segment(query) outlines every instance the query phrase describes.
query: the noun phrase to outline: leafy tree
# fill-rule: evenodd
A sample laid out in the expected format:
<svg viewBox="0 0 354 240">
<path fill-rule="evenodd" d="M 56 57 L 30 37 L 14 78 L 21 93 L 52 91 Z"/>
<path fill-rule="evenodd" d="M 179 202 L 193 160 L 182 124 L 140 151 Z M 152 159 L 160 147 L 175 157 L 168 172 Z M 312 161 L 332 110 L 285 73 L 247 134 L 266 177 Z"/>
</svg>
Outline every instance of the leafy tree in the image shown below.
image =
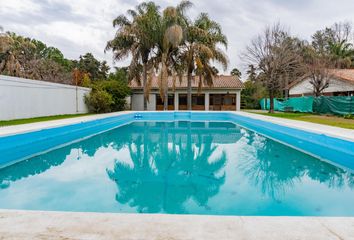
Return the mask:
<svg viewBox="0 0 354 240">
<path fill-rule="evenodd" d="M 100 81 L 93 85 L 92 87 L 95 91 L 95 89 L 99 89 L 104 91 L 111 95 L 113 101 L 110 106 L 110 110 L 113 111 L 121 111 L 125 109 L 126 105 L 126 99 L 125 99 L 129 94 L 130 96 L 130 89 L 126 82 L 113 80 L 107 80 L 105 81 Z"/>
<path fill-rule="evenodd" d="M 101 62 L 94 57 L 92 53 L 87 53 L 84 55 L 80 56 L 79 60 L 77 64 L 78 69 L 81 71 L 89 74 L 91 80 L 94 81 L 106 79 L 108 74 L 109 68 L 106 61 Z"/>
<path fill-rule="evenodd" d="M 340 42 L 334 43 L 330 42 L 329 45 L 329 52 L 334 65 L 337 68 L 349 68 L 353 65 L 354 55 L 354 51 L 353 44 L 346 42 L 343 40 Z"/>
<path fill-rule="evenodd" d="M 116 34 L 115 38 L 111 40 L 107 43 L 106 50 L 113 50 L 114 59 L 117 61 L 124 59 L 131 56 L 131 62 L 129 68 L 129 73 L 128 77 L 129 81 L 134 80 L 141 84 L 141 74 L 143 77 L 144 99 L 144 110 L 147 110 L 148 92 L 148 72 L 152 70 L 153 66 L 151 62 L 151 56 L 152 52 L 156 47 L 156 45 L 159 40 L 158 30 L 160 25 L 160 20 L 159 7 L 153 2 L 145 2 L 138 5 L 135 10 L 128 10 L 127 15 L 119 15 L 113 22 L 113 26 L 118 28 Z"/>
<path fill-rule="evenodd" d="M 111 107 L 114 103 L 114 101 L 111 94 L 110 94 L 105 91 L 100 89 L 97 89 L 93 91 L 87 96 L 85 96 L 85 102 L 89 108 L 90 112 L 99 113 L 104 113 L 112 111 Z"/>
<path fill-rule="evenodd" d="M 241 78 L 242 73 L 236 68 L 235 68 L 231 71 L 231 75 L 233 76 L 237 76 L 235 77 Z"/>
<path fill-rule="evenodd" d="M 227 38 L 222 32 L 221 26 L 216 22 L 210 19 L 206 13 L 201 13 L 195 21 L 191 24 L 186 20 L 187 25 L 185 30 L 186 36 L 181 47 L 181 61 L 184 62 L 187 74 L 187 102 L 188 110 L 192 110 L 192 77 L 193 73 L 199 77 L 199 88 L 201 88 L 203 82 L 204 82 L 211 86 L 213 82 L 213 78 L 217 75 L 213 67 L 210 63 L 212 61 L 220 63 L 226 70 L 228 63 L 225 53 L 217 46 L 222 45 L 226 48 L 227 46 Z"/>
<path fill-rule="evenodd" d="M 158 43 L 157 48 L 158 50 L 156 55 L 153 59 L 156 70 L 159 72 L 158 79 L 159 79 L 160 95 L 164 103 L 164 110 L 168 110 L 168 79 L 171 74 L 175 80 L 178 76 L 181 81 L 185 65 L 178 57 L 179 48 L 183 40 L 184 34 L 184 29 L 186 28 L 188 20 L 184 12 L 193 4 L 189 1 L 180 1 L 182 2 L 175 7 L 170 6 L 164 9 L 160 23 L 158 33 Z"/>
<path fill-rule="evenodd" d="M 118 68 L 120 67 L 115 67 L 115 72 L 111 72 L 108 76 L 108 80 L 112 80 L 121 81 L 127 83 L 128 83 L 128 68 L 126 67 Z"/>
<path fill-rule="evenodd" d="M 249 65 L 249 69 L 247 71 L 248 77 L 247 81 L 244 84 L 244 88 L 241 93 L 242 107 L 246 109 L 259 109 L 260 107 L 259 100 L 265 97 L 266 97 L 266 90 L 260 80 L 260 78 L 257 74 L 256 70 L 253 65 Z"/>
<path fill-rule="evenodd" d="M 331 27 L 326 27 L 325 29 L 317 31 L 312 37 L 312 46 L 317 54 L 323 57 L 329 57 L 333 64 L 333 67 L 340 68 L 348 68 L 354 66 L 354 57 L 353 38 L 354 34 L 353 31 L 352 24 L 348 22 L 340 22 L 335 24 Z"/>
</svg>

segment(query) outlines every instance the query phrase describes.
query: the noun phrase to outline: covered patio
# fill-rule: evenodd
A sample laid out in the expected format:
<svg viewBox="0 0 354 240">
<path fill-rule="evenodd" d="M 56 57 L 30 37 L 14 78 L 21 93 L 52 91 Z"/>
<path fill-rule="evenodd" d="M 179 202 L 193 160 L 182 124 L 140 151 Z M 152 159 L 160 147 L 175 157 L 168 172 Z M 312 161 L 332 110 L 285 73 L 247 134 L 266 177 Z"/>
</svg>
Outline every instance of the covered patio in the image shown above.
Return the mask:
<svg viewBox="0 0 354 240">
<path fill-rule="evenodd" d="M 192 110 L 197 111 L 240 111 L 241 95 L 241 91 L 243 87 L 243 83 L 237 78 L 233 76 L 226 76 L 220 75 L 215 78 L 212 86 L 202 84 L 202 88 L 198 84 L 199 79 L 194 77 L 192 83 Z M 185 77 L 182 82 L 176 81 L 174 85 L 171 78 L 169 82 L 168 105 L 168 110 L 188 110 L 187 103 L 187 82 Z M 159 93 L 157 79 L 153 78 L 152 85 L 149 97 L 148 110 L 153 111 L 155 110 L 160 111 L 164 109 L 164 105 Z M 138 86 L 132 82 L 131 87 L 133 92 L 131 102 L 132 110 L 136 110 L 140 111 L 143 110 L 143 91 L 142 86 Z"/>
</svg>

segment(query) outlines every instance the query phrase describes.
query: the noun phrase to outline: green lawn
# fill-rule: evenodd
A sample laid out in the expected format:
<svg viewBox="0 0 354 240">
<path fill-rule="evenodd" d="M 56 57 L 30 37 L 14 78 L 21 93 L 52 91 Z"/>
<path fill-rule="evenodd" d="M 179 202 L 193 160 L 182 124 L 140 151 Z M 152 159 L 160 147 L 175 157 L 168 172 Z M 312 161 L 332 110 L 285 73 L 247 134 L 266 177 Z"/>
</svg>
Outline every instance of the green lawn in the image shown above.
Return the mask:
<svg viewBox="0 0 354 240">
<path fill-rule="evenodd" d="M 312 114 L 302 113 L 284 113 L 280 112 L 274 113 L 270 113 L 262 111 L 255 111 L 249 110 L 246 112 L 254 113 L 262 115 L 276 117 L 289 119 L 302 121 L 315 123 L 332 126 L 350 129 L 354 129 L 354 120 L 352 119 L 345 119 L 341 117 L 333 116 L 316 115 Z"/>
<path fill-rule="evenodd" d="M 0 127 L 7 126 L 24 124 L 31 123 L 47 121 L 64 119 L 71 118 L 86 116 L 92 114 L 72 114 L 70 115 L 61 115 L 44 117 L 40 117 L 24 119 L 20 119 L 5 121 L 0 121 Z"/>
</svg>

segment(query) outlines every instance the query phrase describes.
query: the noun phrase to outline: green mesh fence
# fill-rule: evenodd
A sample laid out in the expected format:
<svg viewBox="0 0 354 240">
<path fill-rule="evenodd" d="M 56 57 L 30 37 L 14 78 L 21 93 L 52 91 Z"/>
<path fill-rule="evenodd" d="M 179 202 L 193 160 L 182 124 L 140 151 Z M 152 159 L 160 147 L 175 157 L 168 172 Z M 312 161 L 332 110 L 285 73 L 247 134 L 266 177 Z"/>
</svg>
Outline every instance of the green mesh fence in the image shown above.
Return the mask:
<svg viewBox="0 0 354 240">
<path fill-rule="evenodd" d="M 277 111 L 299 112 L 308 113 L 313 113 L 311 112 L 322 114 L 347 115 L 349 114 L 354 115 L 354 97 L 327 97 L 323 96 L 318 98 L 310 97 L 290 98 L 286 100 L 284 99 L 274 99 L 274 110 Z M 270 106 L 270 99 L 262 99 L 260 102 L 261 108 L 264 110 L 269 110 Z"/>
<path fill-rule="evenodd" d="M 288 100 L 280 99 L 274 99 L 274 110 L 277 111 L 281 111 L 300 112 L 309 112 L 309 113 L 313 112 L 313 101 L 314 101 L 313 97 L 302 97 L 300 98 L 289 98 Z M 269 110 L 270 106 L 270 100 L 268 99 L 262 99 L 260 103 L 263 110 Z"/>
<path fill-rule="evenodd" d="M 347 97 L 343 96 L 333 97 L 322 97 L 314 98 L 313 111 L 320 114 L 326 114 L 343 115 L 354 114 L 354 97 Z"/>
</svg>

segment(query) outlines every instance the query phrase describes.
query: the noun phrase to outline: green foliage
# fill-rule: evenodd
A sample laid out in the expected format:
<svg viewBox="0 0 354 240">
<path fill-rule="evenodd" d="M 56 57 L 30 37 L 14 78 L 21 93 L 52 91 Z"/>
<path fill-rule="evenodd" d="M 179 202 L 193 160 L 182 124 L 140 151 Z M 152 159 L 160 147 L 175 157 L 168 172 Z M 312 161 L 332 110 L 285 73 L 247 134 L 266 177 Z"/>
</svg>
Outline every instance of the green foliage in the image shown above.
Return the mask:
<svg viewBox="0 0 354 240">
<path fill-rule="evenodd" d="M 120 111 L 124 110 L 126 105 L 126 101 L 125 99 L 129 94 L 130 96 L 130 89 L 127 83 L 121 81 L 111 80 L 108 80 L 104 81 L 99 81 L 91 86 L 95 90 L 99 90 L 107 92 L 112 98 L 113 101 L 110 106 L 111 111 Z"/>
<path fill-rule="evenodd" d="M 91 80 L 94 81 L 105 79 L 107 78 L 108 72 L 110 68 L 108 67 L 106 60 L 101 62 L 94 57 L 92 53 L 87 53 L 84 55 L 80 56 L 78 63 L 77 61 L 77 66 L 80 71 L 86 73 L 88 73 Z"/>
<path fill-rule="evenodd" d="M 85 96 L 85 102 L 89 108 L 90 112 L 97 113 L 106 113 L 111 111 L 111 107 L 114 103 L 112 96 L 104 90 L 96 89 L 91 92 L 88 96 Z"/>
<path fill-rule="evenodd" d="M 316 33 L 312 37 L 312 41 L 311 45 L 316 53 L 323 57 L 327 57 L 332 60 L 334 67 L 339 68 L 349 68 L 354 67 L 354 58 L 353 37 L 352 24 L 348 22 L 339 22 L 330 27 L 326 27 L 325 29 L 316 31 Z"/>
<path fill-rule="evenodd" d="M 236 68 L 235 68 L 231 71 L 231 75 L 233 76 L 237 76 L 235 77 L 241 78 L 242 73 Z"/>
<path fill-rule="evenodd" d="M 348 114 L 343 117 L 346 119 L 353 119 L 354 121 L 354 115 L 352 114 Z"/>
<path fill-rule="evenodd" d="M 266 94 L 266 90 L 265 89 L 261 84 L 257 82 L 253 82 L 249 80 L 244 83 L 245 88 L 243 89 L 241 93 L 242 107 L 245 109 L 260 109 L 260 107 L 259 100 L 263 98 Z"/>
<path fill-rule="evenodd" d="M 123 67 L 121 68 L 115 67 L 115 72 L 108 75 L 108 80 L 120 81 L 126 83 L 128 83 L 128 69 L 127 67 Z"/>
</svg>

